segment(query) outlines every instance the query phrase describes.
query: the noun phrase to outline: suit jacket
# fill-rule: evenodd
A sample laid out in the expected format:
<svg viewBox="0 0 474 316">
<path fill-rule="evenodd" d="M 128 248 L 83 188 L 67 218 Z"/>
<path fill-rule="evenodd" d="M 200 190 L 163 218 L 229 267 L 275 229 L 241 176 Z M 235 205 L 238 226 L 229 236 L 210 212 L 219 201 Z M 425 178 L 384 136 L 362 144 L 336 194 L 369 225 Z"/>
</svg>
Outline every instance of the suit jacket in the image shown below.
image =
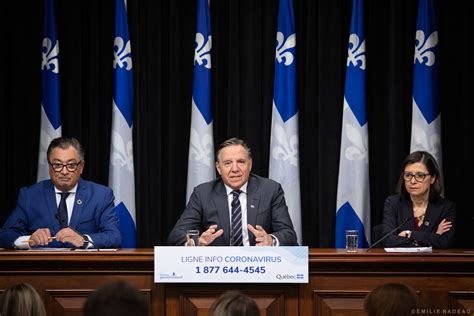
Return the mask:
<svg viewBox="0 0 474 316">
<path fill-rule="evenodd" d="M 190 229 L 199 229 L 201 233 L 206 230 L 210 225 L 217 224 L 224 229 L 224 233 L 211 244 L 213 246 L 226 246 L 230 245 L 230 221 L 228 199 L 225 187 L 221 178 L 205 183 L 195 187 L 187 206 L 169 235 L 168 242 L 171 245 L 183 245 L 186 240 L 186 231 Z M 288 212 L 288 208 L 286 204 L 283 191 L 280 184 L 272 180 L 251 174 L 249 178 L 247 189 L 247 218 L 248 224 L 255 225 L 261 225 L 267 233 L 272 234 L 278 239 L 281 246 L 288 246 L 297 245 L 297 238 Z M 249 230 L 249 241 L 252 246 L 256 244 L 254 235 Z"/>
<path fill-rule="evenodd" d="M 455 229 L 455 205 L 451 202 L 443 198 L 439 198 L 433 201 L 429 201 L 425 216 L 424 221 L 419 231 L 415 230 L 415 223 L 413 215 L 413 207 L 410 198 L 401 198 L 398 194 L 387 198 L 385 202 L 383 216 L 384 234 L 389 232 L 402 223 L 408 217 L 408 221 L 403 225 L 394 233 L 387 238 L 384 243 L 385 247 L 411 246 L 416 241 L 421 245 L 431 246 L 435 248 L 448 248 L 453 246 Z M 451 221 L 453 225 L 451 229 L 441 235 L 436 234 L 438 226 L 443 219 Z M 411 240 L 397 235 L 403 230 L 408 230 L 412 231 Z"/>
<path fill-rule="evenodd" d="M 80 179 L 77 189 L 71 219 L 69 225 L 82 234 L 88 234 L 97 248 L 111 248 L 120 247 L 121 239 L 119 228 L 119 222 L 114 209 L 114 195 L 110 188 L 91 182 Z M 20 190 L 17 205 L 0 232 L 0 247 L 12 247 L 13 243 L 19 236 L 28 235 L 40 228 L 49 228 L 53 237 L 60 229 L 60 225 L 56 216 L 58 208 L 53 184 L 51 180 L 46 180 Z M 72 244 L 53 241 L 47 247 L 72 247 Z"/>
</svg>

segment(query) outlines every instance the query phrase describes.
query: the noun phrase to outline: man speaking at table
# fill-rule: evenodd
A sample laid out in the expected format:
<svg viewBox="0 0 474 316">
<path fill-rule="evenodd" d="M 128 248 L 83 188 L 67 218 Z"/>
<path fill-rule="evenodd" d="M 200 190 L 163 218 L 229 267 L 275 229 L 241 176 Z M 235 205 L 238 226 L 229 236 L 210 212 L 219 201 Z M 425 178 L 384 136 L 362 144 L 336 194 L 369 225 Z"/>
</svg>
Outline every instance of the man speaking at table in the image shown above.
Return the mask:
<svg viewBox="0 0 474 316">
<path fill-rule="evenodd" d="M 52 140 L 47 151 L 47 156 L 49 167 L 50 180 L 42 181 L 31 186 L 20 190 L 16 207 L 0 231 L 0 247 L 27 248 L 41 246 L 54 247 L 115 248 L 120 246 L 121 239 L 114 207 L 114 197 L 111 189 L 101 185 L 81 179 L 81 175 L 84 167 L 84 149 L 77 139 L 61 137 Z"/>
<path fill-rule="evenodd" d="M 188 243 L 186 236 L 187 230 L 197 229 L 202 233 L 199 238 L 199 246 L 290 246 L 297 245 L 297 238 L 289 215 L 282 188 L 280 184 L 272 180 L 251 174 L 252 162 L 251 150 L 243 140 L 236 138 L 231 138 L 220 145 L 217 154 L 216 168 L 221 177 L 216 180 L 199 185 L 195 188 L 185 209 L 169 236 L 167 241 L 171 245 L 184 245 Z"/>
</svg>

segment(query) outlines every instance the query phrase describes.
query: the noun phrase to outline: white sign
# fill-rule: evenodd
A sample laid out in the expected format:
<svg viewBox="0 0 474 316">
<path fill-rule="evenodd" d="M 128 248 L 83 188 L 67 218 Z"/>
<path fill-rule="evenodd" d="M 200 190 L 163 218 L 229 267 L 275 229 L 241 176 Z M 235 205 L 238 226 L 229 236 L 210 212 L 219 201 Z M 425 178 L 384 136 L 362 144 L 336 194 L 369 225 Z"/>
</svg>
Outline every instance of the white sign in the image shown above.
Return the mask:
<svg viewBox="0 0 474 316">
<path fill-rule="evenodd" d="M 308 247 L 227 247 L 155 247 L 155 276 L 155 283 L 308 283 Z"/>
</svg>

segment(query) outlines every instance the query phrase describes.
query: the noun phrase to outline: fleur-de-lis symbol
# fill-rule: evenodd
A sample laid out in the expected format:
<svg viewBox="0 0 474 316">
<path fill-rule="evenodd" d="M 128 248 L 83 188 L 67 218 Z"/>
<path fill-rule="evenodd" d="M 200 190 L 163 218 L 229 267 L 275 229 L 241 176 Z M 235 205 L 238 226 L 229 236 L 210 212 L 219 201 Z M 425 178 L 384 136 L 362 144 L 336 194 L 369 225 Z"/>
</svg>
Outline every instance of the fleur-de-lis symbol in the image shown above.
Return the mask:
<svg viewBox="0 0 474 316">
<path fill-rule="evenodd" d="M 117 36 L 114 40 L 114 57 L 113 66 L 114 70 L 118 64 L 119 68 L 123 68 L 125 63 L 126 65 L 126 70 L 129 71 L 132 69 L 132 63 L 131 52 L 130 41 L 129 41 L 125 44 L 122 38 Z"/>
<path fill-rule="evenodd" d="M 121 167 L 126 166 L 126 168 L 129 172 L 133 172 L 133 145 L 132 141 L 129 141 L 125 144 L 124 140 L 120 134 L 113 130 L 113 134 L 112 141 L 113 151 L 111 154 L 111 161 L 112 165 Z"/>
<path fill-rule="evenodd" d="M 204 36 L 200 33 L 196 33 L 196 37 L 195 41 L 196 45 L 194 57 L 194 63 L 198 62 L 198 65 L 203 65 L 204 61 L 206 61 L 204 65 L 207 69 L 211 69 L 211 54 L 210 54 L 212 46 L 212 36 L 210 35 L 209 34 L 208 39 L 205 43 L 205 39 Z"/>
<path fill-rule="evenodd" d="M 273 158 L 277 160 L 289 161 L 290 164 L 296 167 L 298 166 L 298 139 L 297 135 L 287 135 L 285 129 L 281 125 L 277 124 L 275 126 L 275 133 L 274 135 L 279 145 L 273 148 L 272 153 Z"/>
<path fill-rule="evenodd" d="M 288 66 L 292 64 L 294 59 L 292 52 L 288 51 L 290 49 L 295 47 L 296 45 L 296 36 L 294 33 L 287 37 L 286 41 L 282 32 L 277 32 L 276 61 L 277 59 L 278 63 L 282 63 L 284 58 L 285 60 L 283 65 Z"/>
<path fill-rule="evenodd" d="M 363 160 L 368 163 L 368 135 L 362 135 L 361 131 L 350 124 L 346 124 L 346 136 L 349 141 L 354 145 L 347 147 L 344 154 L 345 154 L 346 159 L 351 160 Z"/>
<path fill-rule="evenodd" d="M 436 157 L 440 157 L 438 152 L 441 144 L 441 138 L 439 133 L 432 133 L 427 134 L 426 130 L 417 125 L 413 126 L 412 135 L 413 139 L 414 147 L 429 152 Z"/>
<path fill-rule="evenodd" d="M 349 38 L 348 56 L 347 61 L 347 68 L 352 62 L 352 66 L 362 68 L 360 69 L 365 70 L 366 66 L 365 49 L 365 40 L 363 40 L 360 44 L 360 40 L 357 34 L 351 34 Z"/>
<path fill-rule="evenodd" d="M 417 59 L 420 64 L 426 64 L 426 66 L 432 66 L 435 62 L 435 58 L 436 58 L 435 54 L 431 49 L 435 47 L 438 43 L 438 35 L 437 31 L 433 31 L 425 42 L 425 33 L 421 30 L 417 30 L 416 34 L 415 55 L 414 59 L 414 63 L 416 63 Z"/>
<path fill-rule="evenodd" d="M 210 167 L 212 162 L 213 148 L 213 140 L 212 136 L 208 133 L 200 136 L 196 129 L 192 128 L 191 130 L 190 145 L 190 158 L 198 162 Z"/>
<path fill-rule="evenodd" d="M 57 74 L 59 72 L 58 61 L 59 48 L 58 41 L 54 42 L 54 46 L 52 45 L 52 41 L 48 38 L 44 38 L 42 44 L 43 51 L 42 54 L 42 64 L 41 69 L 51 70 L 53 72 Z"/>
</svg>

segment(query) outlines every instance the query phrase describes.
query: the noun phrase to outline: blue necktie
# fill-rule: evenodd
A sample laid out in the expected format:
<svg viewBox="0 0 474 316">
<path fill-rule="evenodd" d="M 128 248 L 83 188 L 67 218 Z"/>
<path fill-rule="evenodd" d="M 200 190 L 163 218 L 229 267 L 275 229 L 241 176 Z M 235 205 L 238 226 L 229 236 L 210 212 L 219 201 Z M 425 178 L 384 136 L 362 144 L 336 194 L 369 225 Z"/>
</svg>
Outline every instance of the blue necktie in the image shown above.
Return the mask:
<svg viewBox="0 0 474 316">
<path fill-rule="evenodd" d="M 239 196 L 242 191 L 238 190 L 232 191 L 233 197 L 231 204 L 231 215 L 232 219 L 231 228 L 231 243 L 230 241 L 231 246 L 243 246 L 242 229 L 242 214 L 240 201 Z"/>
<path fill-rule="evenodd" d="M 61 228 L 64 228 L 68 226 L 68 214 L 66 202 L 66 198 L 69 196 L 70 192 L 60 192 L 61 198 L 58 208 L 58 215 Z"/>
</svg>

